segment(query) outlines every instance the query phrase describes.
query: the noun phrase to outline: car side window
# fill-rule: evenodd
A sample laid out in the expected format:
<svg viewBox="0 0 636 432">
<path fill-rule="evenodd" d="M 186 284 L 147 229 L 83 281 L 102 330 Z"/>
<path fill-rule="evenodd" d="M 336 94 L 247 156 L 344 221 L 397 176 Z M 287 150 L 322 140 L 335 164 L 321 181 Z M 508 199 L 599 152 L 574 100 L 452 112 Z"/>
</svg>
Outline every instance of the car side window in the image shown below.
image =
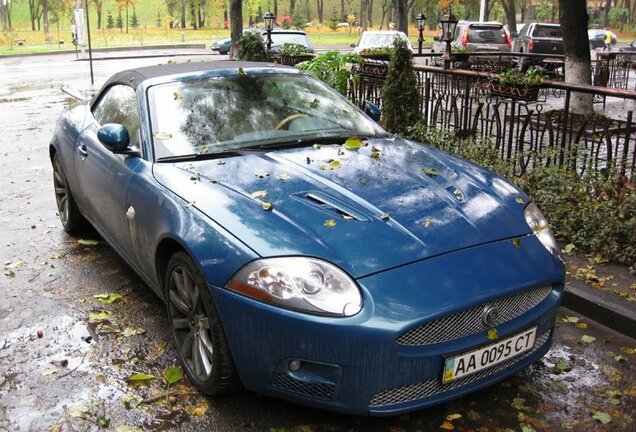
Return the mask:
<svg viewBox="0 0 636 432">
<path fill-rule="evenodd" d="M 109 123 L 116 123 L 125 126 L 129 133 L 131 146 L 138 146 L 138 135 L 140 120 L 139 121 L 138 102 L 136 93 L 134 89 L 125 85 L 114 85 L 108 89 L 93 108 L 93 115 L 97 122 L 101 125 Z"/>
</svg>

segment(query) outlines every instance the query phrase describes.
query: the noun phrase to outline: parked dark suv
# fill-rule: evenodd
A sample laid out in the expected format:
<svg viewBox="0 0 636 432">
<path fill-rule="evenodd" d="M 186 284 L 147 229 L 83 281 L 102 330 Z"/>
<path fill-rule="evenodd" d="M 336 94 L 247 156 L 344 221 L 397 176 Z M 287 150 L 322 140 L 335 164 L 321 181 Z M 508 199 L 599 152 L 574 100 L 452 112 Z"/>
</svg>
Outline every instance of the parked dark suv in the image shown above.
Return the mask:
<svg viewBox="0 0 636 432">
<path fill-rule="evenodd" d="M 564 54 L 563 45 L 562 32 L 559 24 L 536 23 L 529 23 L 523 27 L 512 43 L 512 52 L 517 53 L 542 54 Z M 518 62 L 519 68 L 523 70 L 528 68 L 532 63 L 543 62 L 547 64 L 554 62 L 559 64 L 563 61 L 540 57 L 531 59 L 527 58 L 519 58 Z"/>
</svg>

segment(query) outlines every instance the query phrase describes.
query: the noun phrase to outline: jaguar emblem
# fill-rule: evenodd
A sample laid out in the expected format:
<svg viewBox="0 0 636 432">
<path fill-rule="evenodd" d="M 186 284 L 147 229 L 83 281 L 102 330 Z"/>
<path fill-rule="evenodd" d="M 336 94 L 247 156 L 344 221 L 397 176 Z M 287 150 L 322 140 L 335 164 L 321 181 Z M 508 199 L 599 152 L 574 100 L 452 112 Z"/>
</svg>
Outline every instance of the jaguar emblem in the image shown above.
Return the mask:
<svg viewBox="0 0 636 432">
<path fill-rule="evenodd" d="M 482 322 L 485 326 L 489 327 L 495 324 L 499 317 L 499 311 L 497 307 L 492 305 L 486 305 L 483 310 L 481 316 Z"/>
</svg>

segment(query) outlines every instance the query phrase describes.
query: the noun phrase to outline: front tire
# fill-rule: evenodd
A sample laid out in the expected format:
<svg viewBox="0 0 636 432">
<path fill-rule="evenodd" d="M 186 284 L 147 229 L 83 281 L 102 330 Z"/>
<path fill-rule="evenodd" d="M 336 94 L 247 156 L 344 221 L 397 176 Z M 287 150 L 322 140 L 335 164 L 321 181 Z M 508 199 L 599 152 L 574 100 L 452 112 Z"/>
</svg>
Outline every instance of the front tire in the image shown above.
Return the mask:
<svg viewBox="0 0 636 432">
<path fill-rule="evenodd" d="M 218 395 L 230 392 L 238 387 L 238 380 L 223 327 L 207 283 L 192 259 L 184 252 L 177 252 L 170 259 L 166 276 L 166 299 L 168 316 L 179 358 L 191 382 L 202 392 L 209 395 Z"/>
<path fill-rule="evenodd" d="M 69 187 L 65 173 L 58 153 L 55 153 L 52 160 L 54 188 L 57 207 L 59 216 L 64 229 L 67 233 L 73 233 L 79 231 L 85 224 L 85 220 L 79 210 Z"/>
</svg>

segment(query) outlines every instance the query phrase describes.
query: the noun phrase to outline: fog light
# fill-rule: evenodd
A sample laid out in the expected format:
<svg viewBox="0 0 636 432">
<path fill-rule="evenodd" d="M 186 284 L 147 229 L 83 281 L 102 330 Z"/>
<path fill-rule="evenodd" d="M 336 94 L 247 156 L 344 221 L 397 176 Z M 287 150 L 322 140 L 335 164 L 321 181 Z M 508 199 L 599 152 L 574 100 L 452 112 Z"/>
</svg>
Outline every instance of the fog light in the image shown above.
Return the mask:
<svg viewBox="0 0 636 432">
<path fill-rule="evenodd" d="M 290 360 L 288 367 L 290 371 L 294 372 L 299 370 L 301 366 L 301 362 L 298 360 L 292 360 L 291 362 Z"/>
</svg>

